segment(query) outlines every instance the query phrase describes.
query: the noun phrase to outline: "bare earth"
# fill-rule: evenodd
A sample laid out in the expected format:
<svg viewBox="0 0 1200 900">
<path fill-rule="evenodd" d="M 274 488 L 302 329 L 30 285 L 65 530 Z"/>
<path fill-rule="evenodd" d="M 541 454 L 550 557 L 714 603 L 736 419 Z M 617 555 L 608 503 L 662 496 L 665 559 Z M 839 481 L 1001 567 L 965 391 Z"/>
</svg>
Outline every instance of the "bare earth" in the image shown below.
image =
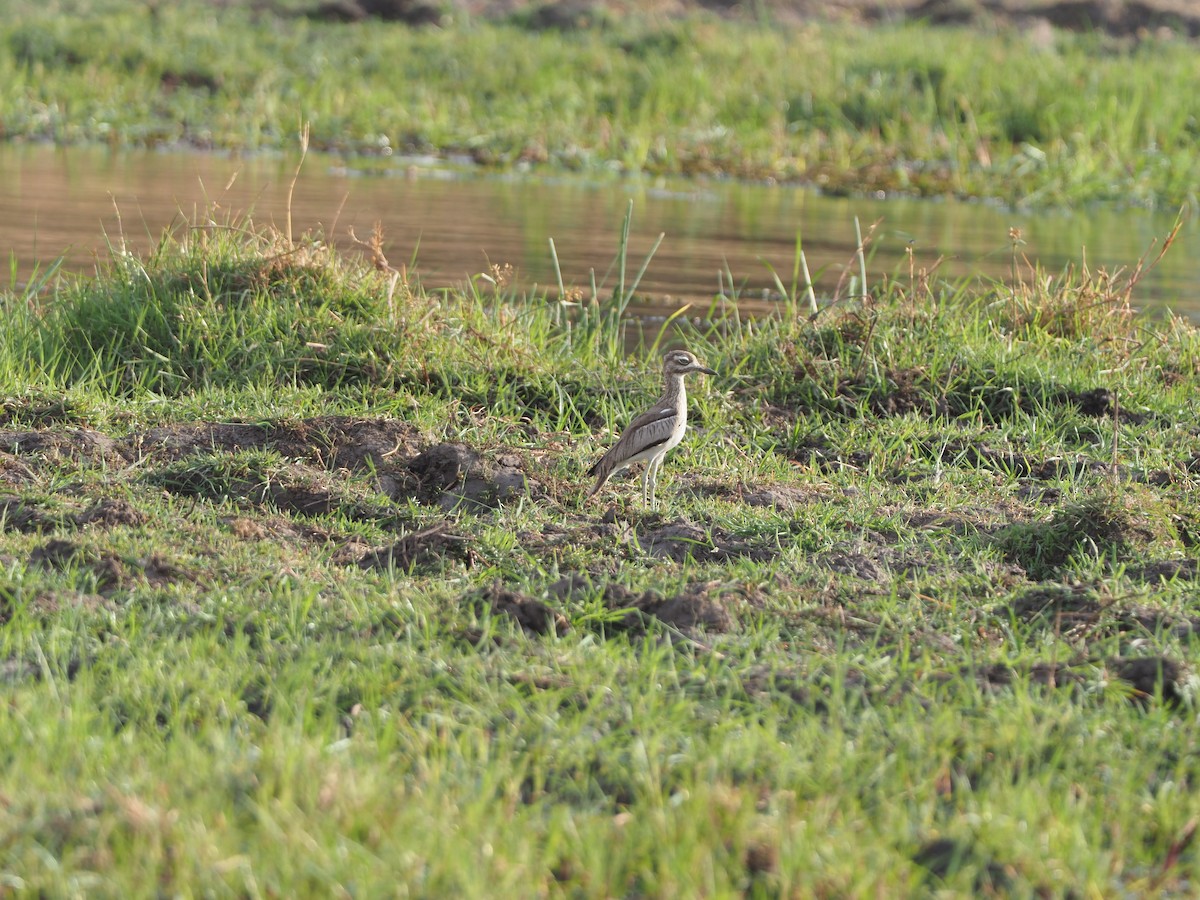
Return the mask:
<svg viewBox="0 0 1200 900">
<path fill-rule="evenodd" d="M 419 23 L 434 23 L 456 11 L 483 18 L 523 17 L 532 27 L 565 29 L 587 27 L 606 19 L 619 19 L 629 15 L 671 16 L 701 10 L 733 18 L 766 18 L 793 23 L 830 20 L 869 23 L 922 19 L 938 25 L 1010 26 L 1036 28 L 1051 26 L 1074 30 L 1103 32 L 1115 36 L 1139 37 L 1165 31 L 1195 37 L 1200 35 L 1200 0 L 531 0 L 326 0 L 316 14 L 323 17 L 353 19 L 373 17 Z"/>
</svg>

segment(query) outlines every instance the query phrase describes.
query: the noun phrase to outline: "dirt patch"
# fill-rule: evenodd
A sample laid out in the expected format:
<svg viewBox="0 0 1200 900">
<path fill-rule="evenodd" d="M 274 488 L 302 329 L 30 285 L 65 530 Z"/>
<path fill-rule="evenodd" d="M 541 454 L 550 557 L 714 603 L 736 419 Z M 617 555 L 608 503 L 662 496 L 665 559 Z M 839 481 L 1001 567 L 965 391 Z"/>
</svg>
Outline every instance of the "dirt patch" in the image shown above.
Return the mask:
<svg viewBox="0 0 1200 900">
<path fill-rule="evenodd" d="M 827 499 L 828 494 L 820 489 L 785 485 L 771 485 L 751 486 L 711 481 L 699 481 L 690 487 L 693 493 L 703 496 L 709 496 L 758 508 L 772 508 L 787 512 L 791 512 L 813 502 Z"/>
<path fill-rule="evenodd" d="M 1144 706 L 1160 694 L 1164 703 L 1173 707 L 1179 705 L 1184 699 L 1183 683 L 1184 669 L 1181 664 L 1167 657 L 1153 656 L 1149 657 L 1117 658 L 1108 661 L 1107 670 L 1132 688 L 1130 700 Z"/>
<path fill-rule="evenodd" d="M 350 23 L 363 21 L 370 18 L 383 21 L 400 22 L 412 26 L 437 25 L 450 18 L 442 2 L 433 0 L 321 0 L 305 14 L 311 18 L 321 21 Z"/>
<path fill-rule="evenodd" d="M 776 666 L 761 664 L 750 668 L 742 678 L 742 687 L 750 700 L 763 699 L 775 696 L 785 696 L 800 706 L 811 707 L 821 715 L 830 711 L 829 698 L 835 693 L 843 697 L 868 698 L 872 693 L 865 673 L 859 669 L 851 667 L 842 672 L 834 674 L 819 671 L 813 672 L 794 665 Z"/>
<path fill-rule="evenodd" d="M 420 439 L 419 431 L 409 423 L 388 419 L 363 419 L 346 416 L 326 416 L 296 421 L 265 424 L 251 423 L 215 423 L 172 425 L 154 428 L 129 440 L 127 450 L 130 456 L 143 455 L 174 460 L 201 453 L 234 453 L 245 450 L 273 450 L 287 458 L 312 462 L 326 469 L 343 468 L 358 470 L 365 468 L 385 469 L 407 459 L 415 453 Z"/>
<path fill-rule="evenodd" d="M 359 558 L 357 564 L 362 569 L 392 569 L 412 573 L 439 571 L 449 564 L 459 563 L 470 567 L 479 561 L 479 556 L 469 545 L 470 539 L 449 531 L 447 523 L 441 523 L 436 526 L 406 535 L 391 546 L 371 551 Z"/>
<path fill-rule="evenodd" d="M 217 502 L 229 501 L 309 517 L 324 515 L 336 511 L 350 518 L 362 521 L 395 522 L 398 512 L 382 498 L 354 487 L 330 472 L 296 461 L 281 461 L 277 455 L 248 451 L 186 458 L 170 463 L 148 476 L 148 480 L 174 494 Z"/>
<path fill-rule="evenodd" d="M 961 441 L 951 441 L 944 444 L 921 443 L 919 447 L 925 455 L 942 463 L 949 463 L 961 468 L 989 470 L 1007 476 L 1025 477 L 1040 480 L 1055 480 L 1087 474 L 1102 474 L 1110 472 L 1111 468 L 1109 464 L 1096 460 L 1078 457 L 1069 459 L 1064 457 L 1041 458 L 1008 448 L 997 448 Z"/>
<path fill-rule="evenodd" d="M 29 458 L 42 462 L 55 462 L 67 460 L 79 463 L 125 465 L 127 461 L 121 451 L 118 443 L 108 436 L 87 428 L 63 428 L 32 431 L 0 431 L 0 450 L 21 458 Z"/>
<path fill-rule="evenodd" d="M 1175 559 L 1150 562 L 1144 565 L 1127 568 L 1125 574 L 1132 580 L 1151 583 L 1158 583 L 1179 580 L 1193 581 L 1200 577 L 1200 567 L 1194 559 Z"/>
<path fill-rule="evenodd" d="M 95 576 L 97 587 L 101 592 L 119 587 L 126 573 L 120 559 L 113 554 L 88 550 L 71 541 L 56 539 L 34 549 L 28 561 L 32 564 L 59 571 L 74 567 L 90 572 Z"/>
<path fill-rule="evenodd" d="M 1133 559 L 1183 550 L 1169 510 L 1146 490 L 1127 483 L 1119 493 L 1096 492 L 1093 496 L 1059 507 L 1049 520 L 1017 524 L 998 530 L 994 535 L 995 542 L 1007 559 L 1020 566 L 1035 580 L 1046 580 L 1074 559 L 1104 558 Z"/>
<path fill-rule="evenodd" d="M 552 633 L 562 635 L 570 630 L 570 624 L 566 617 L 544 602 L 507 588 L 497 582 L 470 598 L 475 606 L 511 617 L 525 631 L 533 634 L 544 635 Z"/>
<path fill-rule="evenodd" d="M 199 453 L 232 453 L 242 450 L 258 449 L 266 447 L 268 431 L 264 426 L 246 423 L 211 423 L 198 425 L 176 425 L 153 428 L 142 435 L 131 438 L 128 446 L 139 455 L 176 460 Z"/>
<path fill-rule="evenodd" d="M 127 560 L 107 551 L 97 551 L 68 540 L 54 539 L 34 549 L 29 558 L 30 563 L 58 571 L 74 568 L 89 572 L 95 577 L 98 590 L 103 593 L 129 587 L 141 581 L 154 586 L 162 586 L 193 577 L 156 552 L 143 559 Z"/>
<path fill-rule="evenodd" d="M 908 514 L 913 529 L 901 534 L 888 530 L 868 530 L 852 539 L 837 542 L 827 551 L 816 554 L 811 558 L 817 566 L 879 586 L 887 585 L 898 575 L 919 575 L 933 571 L 934 567 L 952 565 L 946 559 L 938 557 L 926 543 L 915 547 L 905 546 L 903 542 L 909 538 L 913 530 L 929 530 L 942 529 L 959 534 L 986 530 L 986 523 L 970 521 L 951 514 L 942 515 L 934 511 L 916 510 Z M 992 566 L 985 563 L 992 577 L 1006 581 L 1024 573 L 1011 565 Z"/>
<path fill-rule="evenodd" d="M 672 523 L 638 536 L 638 540 L 644 551 L 653 556 L 680 562 L 692 561 L 701 562 L 725 562 L 735 559 L 762 561 L 775 557 L 779 552 L 777 548 L 766 548 L 735 537 L 718 529 L 705 530 L 685 523 Z"/>
<path fill-rule="evenodd" d="M 443 443 L 431 447 L 410 461 L 407 466 L 409 477 L 396 484 L 396 493 L 414 496 L 419 502 L 438 506 L 447 511 L 462 509 L 479 511 L 493 509 L 502 504 L 529 495 L 530 484 L 523 471 L 522 462 L 517 455 L 509 453 L 501 454 L 490 460 L 466 445 L 459 443 Z"/>
<path fill-rule="evenodd" d="M 1174 707 L 1183 701 L 1185 669 L 1181 664 L 1167 657 L 1150 656 L 1146 657 L 1115 657 L 1104 662 L 1103 669 L 1108 678 L 1122 681 L 1130 688 L 1129 701 L 1145 706 L 1159 695 L 1165 704 Z M 981 688 L 989 692 L 1008 687 L 1018 680 L 1027 679 L 1030 683 L 1053 688 L 1079 688 L 1093 681 L 1094 664 L 1039 663 L 1022 669 L 997 662 L 971 671 Z"/>
<path fill-rule="evenodd" d="M 367 469 L 383 471 L 399 466 L 417 453 L 421 440 L 419 429 L 409 423 L 390 419 L 362 419 L 345 416 L 328 416 L 309 419 L 294 423 L 276 423 L 271 428 L 270 437 L 273 449 L 288 457 L 308 459 L 328 469 L 344 468 L 356 471 Z"/>
<path fill-rule="evenodd" d="M 802 439 L 794 446 L 779 451 L 789 460 L 805 468 L 809 468 L 821 472 L 836 472 L 847 468 L 857 470 L 865 469 L 871 462 L 871 454 L 865 451 L 853 451 L 843 452 L 834 446 L 822 435 L 810 434 Z"/>
<path fill-rule="evenodd" d="M 0 402 L 0 427 L 15 426 L 29 428 L 42 428 L 54 425 L 80 422 L 80 417 L 65 398 L 34 397 L 21 399 L 6 399 Z"/>
<path fill-rule="evenodd" d="M 925 871 L 927 880 L 941 881 L 954 875 L 966 867 L 974 872 L 973 891 L 977 896 L 1007 896 L 1017 870 L 995 860 L 990 853 L 974 842 L 942 837 L 925 843 L 912 856 L 913 863 Z"/>
<path fill-rule="evenodd" d="M 105 527 L 124 526 L 135 527 L 143 525 L 148 521 L 148 516 L 123 498 L 109 498 L 101 500 L 78 515 L 76 519 L 78 525 Z"/>
<path fill-rule="evenodd" d="M 60 527 L 72 518 L 63 512 L 48 510 L 38 501 L 25 499 L 12 495 L 0 495 L 0 526 L 3 530 L 27 533 L 50 531 Z"/>
<path fill-rule="evenodd" d="M 1001 619 L 1010 619 L 1031 627 L 1050 630 L 1067 639 L 1093 641 L 1102 637 L 1116 635 L 1156 635 L 1185 639 L 1200 632 L 1200 616 L 1191 616 L 1141 605 L 1120 606 L 1085 585 L 1053 585 L 1033 589 L 1016 598 L 1013 602 L 997 611 Z"/>
<path fill-rule="evenodd" d="M 36 476 L 34 470 L 24 462 L 9 453 L 0 452 L 0 483 L 11 485 L 17 485 L 27 483 L 34 480 Z"/>
<path fill-rule="evenodd" d="M 593 581 L 589 576 L 577 573 L 563 577 L 548 588 L 549 595 L 562 600 L 571 599 L 578 600 L 598 595 L 604 606 L 616 615 L 602 618 L 602 629 L 638 635 L 645 634 L 650 620 L 656 620 L 687 635 L 703 632 L 711 634 L 732 632 L 737 626 L 725 600 L 711 595 L 711 586 L 704 584 L 691 586 L 680 594 L 667 598 L 655 591 L 636 592 L 616 582 Z"/>
<path fill-rule="evenodd" d="M 922 20 L 938 25 L 985 27 L 1016 27 L 1036 32 L 1045 26 L 1140 39 L 1162 31 L 1192 37 L 1200 36 L 1200 11 L 1184 0 L 969 0 L 758 0 L 754 4 L 729 0 L 436 0 L 314 0 L 303 14 L 326 21 L 357 22 L 370 18 L 426 25 L 472 17 L 511 21 L 530 30 L 575 30 L 609 27 L 625 18 L 650 15 L 662 20 L 698 11 L 733 19 L 769 20 L 792 25 L 814 21 L 847 21 L 867 24 Z"/>
<path fill-rule="evenodd" d="M 1011 687 L 1015 683 L 1023 679 L 1034 685 L 1056 689 L 1081 687 L 1086 681 L 1085 676 L 1068 665 L 1060 663 L 1037 663 L 1021 668 L 1014 667 L 1003 663 L 994 663 L 975 668 L 965 669 L 958 673 L 947 673 L 940 678 L 944 681 L 951 681 L 963 675 L 973 676 L 974 680 L 984 692 L 991 693 Z"/>
</svg>

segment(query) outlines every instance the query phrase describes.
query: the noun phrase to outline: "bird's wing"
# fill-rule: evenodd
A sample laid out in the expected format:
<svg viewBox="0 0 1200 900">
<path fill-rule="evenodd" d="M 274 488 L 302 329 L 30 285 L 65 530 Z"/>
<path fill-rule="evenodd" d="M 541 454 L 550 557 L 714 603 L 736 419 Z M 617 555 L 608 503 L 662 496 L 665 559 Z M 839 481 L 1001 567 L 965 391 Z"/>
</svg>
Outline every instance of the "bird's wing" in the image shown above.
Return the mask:
<svg viewBox="0 0 1200 900">
<path fill-rule="evenodd" d="M 673 405 L 659 401 L 649 410 L 635 418 L 625 429 L 620 438 L 588 472 L 589 477 L 603 471 L 610 474 L 618 468 L 623 460 L 627 460 L 639 452 L 669 439 L 676 427 L 679 410 Z"/>
</svg>

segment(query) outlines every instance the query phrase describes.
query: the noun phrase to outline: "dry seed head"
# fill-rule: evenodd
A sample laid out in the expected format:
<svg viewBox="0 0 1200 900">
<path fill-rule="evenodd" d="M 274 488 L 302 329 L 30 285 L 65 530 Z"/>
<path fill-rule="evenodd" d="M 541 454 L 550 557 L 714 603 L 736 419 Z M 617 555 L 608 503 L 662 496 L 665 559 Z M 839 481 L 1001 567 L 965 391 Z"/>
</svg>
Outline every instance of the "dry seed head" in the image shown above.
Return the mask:
<svg viewBox="0 0 1200 900">
<path fill-rule="evenodd" d="M 511 263 L 505 263 L 502 265 L 493 263 L 489 265 L 492 280 L 497 286 L 502 288 L 507 286 L 512 279 L 515 271 Z"/>
</svg>

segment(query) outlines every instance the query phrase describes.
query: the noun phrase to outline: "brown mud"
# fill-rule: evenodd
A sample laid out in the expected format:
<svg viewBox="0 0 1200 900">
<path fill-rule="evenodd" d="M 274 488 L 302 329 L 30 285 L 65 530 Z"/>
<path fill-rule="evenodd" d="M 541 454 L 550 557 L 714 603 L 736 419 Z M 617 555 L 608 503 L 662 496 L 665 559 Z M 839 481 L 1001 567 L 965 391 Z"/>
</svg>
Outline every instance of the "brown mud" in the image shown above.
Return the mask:
<svg viewBox="0 0 1200 900">
<path fill-rule="evenodd" d="M 1200 35 L 1200 9 L 1186 0 L 753 0 L 521 0 L 317 0 L 305 11 L 308 16 L 329 21 L 358 22 L 367 20 L 396 21 L 418 26 L 439 26 L 467 17 L 513 20 L 535 30 L 575 30 L 608 26 L 630 16 L 674 17 L 691 12 L 704 12 L 728 18 L 801 24 L 816 21 L 846 21 L 869 24 L 921 19 L 935 25 L 982 27 L 1010 26 L 1035 31 L 1049 27 L 1135 38 L 1165 32 L 1193 37 Z"/>
</svg>

